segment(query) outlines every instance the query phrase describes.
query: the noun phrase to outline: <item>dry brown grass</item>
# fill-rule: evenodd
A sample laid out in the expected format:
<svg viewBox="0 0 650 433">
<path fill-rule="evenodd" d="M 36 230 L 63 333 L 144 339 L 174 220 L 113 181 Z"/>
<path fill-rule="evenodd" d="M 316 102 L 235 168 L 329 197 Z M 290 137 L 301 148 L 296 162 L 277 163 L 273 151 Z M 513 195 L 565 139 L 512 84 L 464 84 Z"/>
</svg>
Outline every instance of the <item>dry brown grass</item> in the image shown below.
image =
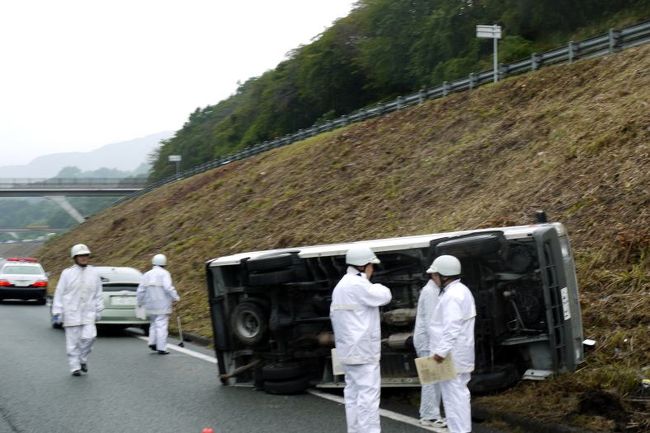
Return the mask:
<svg viewBox="0 0 650 433">
<path fill-rule="evenodd" d="M 650 364 L 650 300 L 650 47 L 642 47 L 607 57 L 544 70 L 422 105 L 326 134 L 166 186 L 97 215 L 74 230 L 46 244 L 41 256 L 46 268 L 56 274 L 69 264 L 67 249 L 76 242 L 88 242 L 98 263 L 135 266 L 145 270 L 152 255 L 160 251 L 169 255 L 171 271 L 182 297 L 180 307 L 187 330 L 208 336 L 211 332 L 204 283 L 204 261 L 214 257 L 247 250 L 417 234 L 438 231 L 528 223 L 536 209 L 545 209 L 552 219 L 564 222 L 570 232 L 577 261 L 586 336 L 598 340 L 598 346 L 578 373 L 539 383 L 526 383 L 499 395 L 479 399 L 485 404 L 546 419 L 585 424 L 585 417 L 575 411 L 581 394 L 592 389 L 607 389 L 624 399 L 635 388 L 641 368 Z M 636 423 L 643 411 L 626 405 Z"/>
</svg>

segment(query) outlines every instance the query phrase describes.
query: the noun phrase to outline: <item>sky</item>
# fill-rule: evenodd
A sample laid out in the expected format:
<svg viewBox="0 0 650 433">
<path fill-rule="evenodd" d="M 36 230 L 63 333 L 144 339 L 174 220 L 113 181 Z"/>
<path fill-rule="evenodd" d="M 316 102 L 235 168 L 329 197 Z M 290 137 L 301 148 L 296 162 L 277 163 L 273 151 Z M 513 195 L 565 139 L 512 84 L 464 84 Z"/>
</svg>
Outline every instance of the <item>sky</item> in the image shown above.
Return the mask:
<svg viewBox="0 0 650 433">
<path fill-rule="evenodd" d="M 24 164 L 41 155 L 60 152 L 93 150 L 106 144 L 129 140 L 158 132 L 179 130 L 195 108 L 214 104 L 236 92 L 237 84 L 275 67 L 293 49 L 308 43 L 336 20 L 348 14 L 357 0 L 1 0 L 0 5 L 0 166 Z"/>
</svg>

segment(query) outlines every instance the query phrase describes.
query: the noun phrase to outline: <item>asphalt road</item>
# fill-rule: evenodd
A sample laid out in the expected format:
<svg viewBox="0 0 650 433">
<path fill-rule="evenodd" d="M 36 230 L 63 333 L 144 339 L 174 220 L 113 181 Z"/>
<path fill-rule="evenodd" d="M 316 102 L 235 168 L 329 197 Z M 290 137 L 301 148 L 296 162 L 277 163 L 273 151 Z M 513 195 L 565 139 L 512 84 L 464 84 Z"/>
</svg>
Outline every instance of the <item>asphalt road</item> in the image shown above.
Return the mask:
<svg viewBox="0 0 650 433">
<path fill-rule="evenodd" d="M 129 333 L 101 333 L 89 358 L 89 375 L 73 378 L 68 371 L 64 345 L 64 331 L 50 328 L 48 307 L 6 301 L 0 306 L 0 433 L 30 433 L 151 432 L 198 433 L 205 427 L 212 427 L 216 433 L 240 433 L 262 432 L 266 433 L 345 432 L 344 408 L 341 404 L 309 394 L 294 396 L 273 396 L 253 389 L 221 386 L 217 379 L 217 369 L 214 363 L 173 350 L 171 355 L 161 356 L 149 351 L 145 341 Z M 427 431 L 409 424 L 414 418 L 406 418 L 405 422 L 382 417 L 382 432 L 387 433 L 417 433 Z M 185 349 L 212 356 L 210 350 L 186 343 Z M 474 432 L 488 432 L 484 428 Z"/>
</svg>

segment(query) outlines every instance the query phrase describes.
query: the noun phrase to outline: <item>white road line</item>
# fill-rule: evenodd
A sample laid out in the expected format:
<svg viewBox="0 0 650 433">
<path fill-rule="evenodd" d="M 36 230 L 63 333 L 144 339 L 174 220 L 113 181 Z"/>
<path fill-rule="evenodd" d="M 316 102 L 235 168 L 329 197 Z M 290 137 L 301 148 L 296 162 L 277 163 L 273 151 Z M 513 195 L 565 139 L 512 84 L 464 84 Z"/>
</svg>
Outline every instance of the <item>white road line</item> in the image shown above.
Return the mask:
<svg viewBox="0 0 650 433">
<path fill-rule="evenodd" d="M 408 416 L 384 409 L 379 410 L 381 416 L 426 430 L 430 430 L 430 429 L 419 424 L 419 420 Z M 191 350 L 173 345 L 168 345 L 166 349 L 173 350 L 214 364 L 218 364 L 216 358 Z M 335 395 L 325 393 L 315 390 L 308 390 L 307 392 L 314 396 L 341 404 L 345 403 L 343 398 Z M 148 338 L 143 336 L 136 336 L 136 338 L 148 342 Z"/>
<path fill-rule="evenodd" d="M 177 346 L 168 344 L 167 349 L 177 351 L 196 358 L 215 364 L 217 364 L 217 359 L 208 355 L 202 353 L 187 349 Z M 139 336 L 135 337 L 144 341 L 148 342 L 148 337 Z"/>
<path fill-rule="evenodd" d="M 419 424 L 419 420 L 414 418 L 391 411 L 384 409 L 379 410 L 380 415 L 386 418 L 392 419 L 397 421 L 427 430 L 431 430 L 426 427 Z M 307 392 L 312 395 L 328 400 L 342 404 L 346 404 L 343 398 L 335 395 L 325 393 L 315 390 L 310 389 Z"/>
</svg>

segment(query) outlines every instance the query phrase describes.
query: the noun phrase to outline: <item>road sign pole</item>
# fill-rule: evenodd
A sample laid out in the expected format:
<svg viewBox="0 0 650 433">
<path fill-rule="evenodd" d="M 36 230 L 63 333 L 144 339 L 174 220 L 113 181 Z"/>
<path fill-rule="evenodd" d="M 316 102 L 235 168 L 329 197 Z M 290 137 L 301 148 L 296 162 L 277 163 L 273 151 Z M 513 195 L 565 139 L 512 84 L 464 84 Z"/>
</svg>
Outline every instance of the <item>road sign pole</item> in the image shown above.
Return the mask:
<svg viewBox="0 0 650 433">
<path fill-rule="evenodd" d="M 170 163 L 171 162 L 175 162 L 176 168 L 176 177 L 179 177 L 180 171 L 180 163 L 182 159 L 182 156 L 180 155 L 169 155 L 168 159 Z"/>
<path fill-rule="evenodd" d="M 498 56 L 498 39 L 501 39 L 502 35 L 502 31 L 501 26 L 495 24 L 493 25 L 476 25 L 476 36 L 479 38 L 489 38 L 493 39 L 493 68 L 494 82 L 497 82 L 499 79 Z"/>
<path fill-rule="evenodd" d="M 498 82 L 498 44 L 497 41 L 499 40 L 495 37 L 494 39 L 493 37 L 494 57 L 493 64 L 494 78 L 494 82 Z"/>
</svg>

